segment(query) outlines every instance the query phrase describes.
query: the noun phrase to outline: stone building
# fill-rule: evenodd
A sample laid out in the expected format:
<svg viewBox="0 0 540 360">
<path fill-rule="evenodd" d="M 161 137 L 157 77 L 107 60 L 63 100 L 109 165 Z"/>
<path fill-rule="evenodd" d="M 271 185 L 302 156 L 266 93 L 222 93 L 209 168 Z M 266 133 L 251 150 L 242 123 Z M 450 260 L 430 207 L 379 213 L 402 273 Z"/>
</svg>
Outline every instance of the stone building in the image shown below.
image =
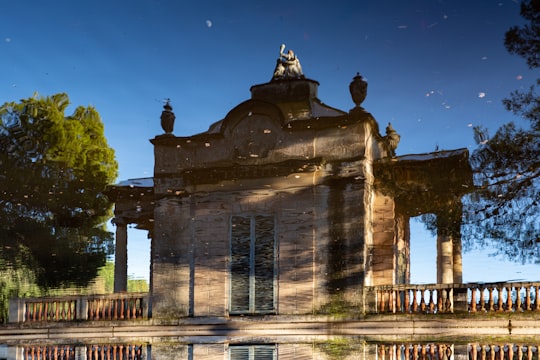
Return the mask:
<svg viewBox="0 0 540 360">
<path fill-rule="evenodd" d="M 155 153 L 154 178 L 127 181 L 111 187 L 109 193 L 116 203 L 117 248 L 116 291 L 125 290 L 127 225 L 132 223 L 150 232 L 152 317 L 221 316 L 268 314 L 288 315 L 325 313 L 337 304 L 362 312 L 365 286 L 409 283 L 410 243 L 409 218 L 422 214 L 435 214 L 438 220 L 437 255 L 437 278 L 439 283 L 460 283 L 461 279 L 460 199 L 472 182 L 467 151 L 463 149 L 418 155 L 394 156 L 400 137 L 389 123 L 383 136 L 375 118 L 361 106 L 367 92 L 367 84 L 359 74 L 351 81 L 350 90 L 355 106 L 347 112 L 322 104 L 317 95 L 319 83 L 304 77 L 298 70 L 290 73 L 277 67 L 271 82 L 251 87 L 251 98 L 235 107 L 221 120 L 213 124 L 206 132 L 190 136 L 173 136 L 174 115 L 168 103 L 161 116 L 165 133 L 152 139 Z"/>
</svg>

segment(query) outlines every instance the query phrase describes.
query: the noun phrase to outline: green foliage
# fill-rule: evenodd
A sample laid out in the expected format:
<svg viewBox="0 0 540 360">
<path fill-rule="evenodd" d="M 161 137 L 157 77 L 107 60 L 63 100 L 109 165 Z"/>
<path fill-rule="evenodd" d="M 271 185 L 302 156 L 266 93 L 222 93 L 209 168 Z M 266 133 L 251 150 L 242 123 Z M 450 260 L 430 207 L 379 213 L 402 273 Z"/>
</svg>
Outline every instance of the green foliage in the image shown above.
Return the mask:
<svg viewBox="0 0 540 360">
<path fill-rule="evenodd" d="M 505 35 L 505 46 L 510 53 L 516 54 L 526 59 L 527 63 L 530 68 L 536 68 L 540 66 L 540 57 L 537 55 L 540 54 L 540 43 L 538 40 L 540 37 L 540 0 L 527 0 L 521 2 L 521 8 L 520 15 L 530 23 L 521 27 L 515 26 L 509 29 Z"/>
<path fill-rule="evenodd" d="M 130 292 L 148 292 L 149 290 L 149 286 L 147 281 L 143 279 L 128 279 L 127 287 L 127 291 Z"/>
<path fill-rule="evenodd" d="M 465 216 L 467 225 L 464 232 L 471 239 L 476 239 L 476 244 L 471 241 L 464 243 L 470 247 L 476 245 L 485 246 L 489 243 L 495 241 L 500 253 L 515 261 L 530 262 L 540 262 L 540 182 L 539 178 L 540 148 L 540 97 L 535 91 L 540 82 L 539 78 L 527 91 L 514 91 L 503 103 L 507 110 L 522 118 L 530 126 L 521 128 L 512 122 L 501 126 L 492 138 L 488 138 L 485 130 L 478 128 L 474 131 L 480 147 L 471 155 L 471 164 L 474 168 L 476 189 L 467 202 Z M 528 0 L 521 3 L 521 15 L 530 22 L 522 27 L 513 27 L 506 33 L 505 45 L 509 52 L 517 54 L 524 58 L 531 69 L 540 67 L 540 0 Z"/>
<path fill-rule="evenodd" d="M 108 146 L 100 116 L 94 108 L 78 106 L 70 117 L 64 114 L 69 104 L 69 97 L 61 93 L 46 97 L 33 96 L 18 103 L 12 102 L 6 103 L 0 107 L 0 204 L 0 235 L 2 246 L 16 248 L 21 244 L 29 249 L 38 285 L 46 288 L 73 285 L 84 286 L 96 276 L 98 268 L 105 264 L 106 255 L 111 252 L 113 238 L 106 228 L 106 222 L 112 215 L 112 205 L 103 193 L 106 186 L 114 181 L 117 175 L 117 165 L 113 150 Z"/>
</svg>

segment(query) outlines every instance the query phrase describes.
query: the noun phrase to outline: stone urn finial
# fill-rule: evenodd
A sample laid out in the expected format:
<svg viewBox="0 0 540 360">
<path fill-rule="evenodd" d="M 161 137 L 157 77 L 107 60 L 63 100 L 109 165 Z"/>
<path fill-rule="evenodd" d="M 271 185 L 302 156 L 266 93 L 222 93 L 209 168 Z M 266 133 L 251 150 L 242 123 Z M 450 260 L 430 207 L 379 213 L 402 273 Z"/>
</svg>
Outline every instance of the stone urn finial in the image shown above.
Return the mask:
<svg viewBox="0 0 540 360">
<path fill-rule="evenodd" d="M 173 107 L 170 105 L 170 101 L 171 100 L 167 99 L 165 105 L 163 106 L 164 110 L 163 109 L 160 119 L 161 117 L 161 125 L 166 134 L 172 134 L 174 126 L 175 116 L 175 115 L 172 111 Z"/>
<path fill-rule="evenodd" d="M 356 107 L 360 107 L 360 105 L 365 99 L 367 95 L 367 87 L 368 85 L 364 78 L 357 72 L 356 76 L 353 79 L 349 86 L 350 93 L 353 101 L 356 105 Z"/>
<path fill-rule="evenodd" d="M 391 123 L 388 123 L 387 127 L 386 128 L 386 136 L 383 137 L 389 149 L 392 156 L 395 156 L 395 151 L 400 141 L 400 136 L 397 132 L 393 127 Z"/>
</svg>

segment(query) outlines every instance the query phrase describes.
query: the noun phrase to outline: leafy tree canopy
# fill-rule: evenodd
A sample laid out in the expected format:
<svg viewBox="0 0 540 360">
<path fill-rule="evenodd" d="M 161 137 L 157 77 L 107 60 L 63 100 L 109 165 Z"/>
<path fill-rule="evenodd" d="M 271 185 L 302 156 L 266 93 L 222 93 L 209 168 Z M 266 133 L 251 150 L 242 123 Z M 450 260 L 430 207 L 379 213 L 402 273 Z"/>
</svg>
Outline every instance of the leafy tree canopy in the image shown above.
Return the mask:
<svg viewBox="0 0 540 360">
<path fill-rule="evenodd" d="M 77 106 L 72 115 L 66 116 L 65 112 L 70 103 L 67 94 L 60 93 L 51 96 L 43 97 L 36 96 L 16 102 L 6 103 L 0 107 L 0 233 L 4 247 L 13 248 L 23 245 L 29 248 L 37 265 L 36 269 L 38 282 L 42 286 L 55 286 L 73 284 L 83 285 L 96 275 L 98 267 L 104 265 L 107 253 L 111 251 L 112 235 L 106 230 L 106 222 L 111 216 L 111 204 L 102 191 L 117 178 L 117 165 L 113 150 L 108 146 L 99 114 L 93 107 Z"/>
<path fill-rule="evenodd" d="M 513 92 L 503 103 L 507 110 L 522 118 L 529 126 L 519 127 L 513 122 L 501 126 L 492 138 L 487 137 L 487 130 L 479 127 L 475 128 L 475 137 L 480 147 L 472 153 L 471 162 L 475 172 L 475 181 L 477 189 L 466 204 L 466 215 L 465 238 L 474 239 L 482 246 L 494 240 L 499 252 L 516 261 L 529 262 L 540 262 L 540 182 L 539 178 L 540 148 L 540 98 L 537 92 L 537 87 L 540 83 L 540 78 L 530 88 Z M 540 66 L 540 0 L 528 0 L 521 3 L 521 16 L 529 22 L 522 27 L 515 26 L 508 30 L 505 37 L 505 46 L 509 52 L 523 57 L 532 71 Z"/>
</svg>

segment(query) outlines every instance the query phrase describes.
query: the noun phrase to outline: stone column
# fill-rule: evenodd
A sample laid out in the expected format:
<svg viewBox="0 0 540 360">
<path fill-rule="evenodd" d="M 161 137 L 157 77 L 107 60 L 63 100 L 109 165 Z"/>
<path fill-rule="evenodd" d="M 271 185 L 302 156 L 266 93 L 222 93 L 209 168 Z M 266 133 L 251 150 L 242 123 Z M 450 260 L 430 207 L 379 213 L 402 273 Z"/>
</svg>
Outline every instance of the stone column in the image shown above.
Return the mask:
<svg viewBox="0 0 540 360">
<path fill-rule="evenodd" d="M 440 231 L 439 228 L 437 238 L 437 283 L 444 284 L 453 283 L 453 247 L 452 240 L 451 236 Z"/>
<path fill-rule="evenodd" d="M 114 283 L 114 291 L 115 293 L 127 291 L 127 225 L 123 219 L 115 219 L 116 230 L 115 247 L 115 260 Z"/>
<path fill-rule="evenodd" d="M 462 210 L 460 201 L 450 200 L 446 206 L 446 209 L 442 210 L 437 216 L 437 283 L 462 283 L 462 255 L 461 232 L 461 220 Z"/>
<path fill-rule="evenodd" d="M 463 282 L 462 277 L 462 242 L 461 235 L 462 213 L 462 204 L 460 199 L 458 199 L 453 206 L 452 213 L 454 217 L 452 234 L 453 232 L 453 282 L 461 284 Z"/>
</svg>

